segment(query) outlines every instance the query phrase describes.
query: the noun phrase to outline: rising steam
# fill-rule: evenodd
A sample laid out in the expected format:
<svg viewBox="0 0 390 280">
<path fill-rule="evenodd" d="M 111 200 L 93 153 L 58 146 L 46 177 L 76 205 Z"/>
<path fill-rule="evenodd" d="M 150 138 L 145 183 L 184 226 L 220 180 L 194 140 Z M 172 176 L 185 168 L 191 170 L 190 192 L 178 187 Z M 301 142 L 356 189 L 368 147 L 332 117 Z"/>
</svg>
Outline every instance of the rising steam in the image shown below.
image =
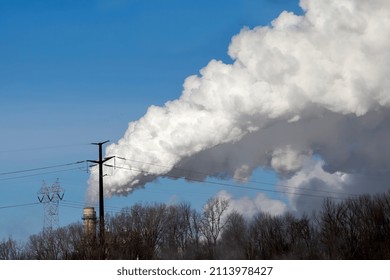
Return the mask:
<svg viewBox="0 0 390 280">
<path fill-rule="evenodd" d="M 229 64 L 213 60 L 196 75 L 186 78 L 181 98 L 166 103 L 163 107 L 151 106 L 142 118 L 130 124 L 124 136 L 118 142 L 107 147 L 106 156 L 123 157 L 115 163 L 122 168 L 109 171 L 113 175 L 105 178 L 106 196 L 126 195 L 161 176 L 170 176 L 203 179 L 209 176 L 224 176 L 246 181 L 256 168 L 273 168 L 285 185 L 358 193 L 384 190 L 390 175 L 390 113 L 390 1 L 384 0 L 301 0 L 300 4 L 305 13 L 302 17 L 285 11 L 267 27 L 245 28 L 232 39 L 228 53 L 235 63 Z M 96 197 L 97 170 L 93 168 L 89 183 L 89 197 Z M 303 203 L 299 196 L 291 196 L 291 206 L 298 209 Z"/>
</svg>

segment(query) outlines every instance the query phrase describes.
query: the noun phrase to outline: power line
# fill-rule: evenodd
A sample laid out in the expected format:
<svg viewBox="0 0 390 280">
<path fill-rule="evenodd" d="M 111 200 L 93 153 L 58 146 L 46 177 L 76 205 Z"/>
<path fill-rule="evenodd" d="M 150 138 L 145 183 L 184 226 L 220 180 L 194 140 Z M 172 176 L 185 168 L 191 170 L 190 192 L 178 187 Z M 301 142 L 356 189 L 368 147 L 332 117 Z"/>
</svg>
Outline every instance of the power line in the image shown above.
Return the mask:
<svg viewBox="0 0 390 280">
<path fill-rule="evenodd" d="M 35 168 L 13 171 L 4 172 L 0 173 L 0 176 L 4 175 L 8 175 L 22 173 L 35 171 L 49 169 L 61 167 L 68 166 L 72 165 L 79 164 L 86 162 L 85 160 L 83 161 L 79 161 L 70 163 L 55 165 L 48 166 Z"/>
<path fill-rule="evenodd" d="M 58 173 L 63 172 L 77 170 L 83 170 L 79 168 L 71 168 L 69 169 L 65 169 L 53 171 L 48 172 L 44 172 L 32 174 L 27 175 L 19 176 L 14 177 L 0 178 L 0 181 L 5 181 L 9 180 L 25 178 L 30 177 L 38 176 L 48 174 Z"/>
<path fill-rule="evenodd" d="M 316 198 L 326 198 L 339 199 L 343 199 L 345 198 L 337 197 L 332 197 L 321 195 L 310 194 L 304 193 L 299 193 L 291 192 L 276 190 L 271 190 L 267 189 L 244 186 L 235 185 L 227 183 L 217 182 L 186 177 L 185 179 L 189 181 L 197 182 L 202 183 L 217 185 L 221 186 L 237 188 L 253 190 L 258 191 L 269 192 L 283 194 L 287 194 L 303 196 L 311 197 Z M 138 169 L 132 168 L 121 167 L 105 164 L 105 166 L 113 168 L 115 168 L 132 171 L 136 171 L 142 173 L 148 173 L 146 172 Z M 179 179 L 183 177 L 166 174 L 163 176 L 170 178 Z"/>
<path fill-rule="evenodd" d="M 33 203 L 18 204 L 14 205 L 0 206 L 0 209 L 6 209 L 10 208 L 23 207 L 28 206 L 41 204 L 37 202 L 35 202 Z"/>
<path fill-rule="evenodd" d="M 63 200 L 61 204 L 61 206 L 65 205 L 80 208 L 78 209 L 83 209 L 87 203 L 83 202 L 68 200 Z M 123 208 L 114 206 L 106 205 L 105 205 L 105 209 L 116 211 L 119 211 Z"/>
<path fill-rule="evenodd" d="M 320 190 L 314 190 L 309 188 L 290 186 L 283 184 L 277 184 L 263 181 L 245 180 L 241 180 L 239 179 L 235 181 L 237 181 L 241 183 L 249 183 L 256 184 L 267 185 L 275 187 L 279 187 L 292 189 L 301 190 L 312 192 L 322 193 L 327 194 L 337 195 L 352 196 L 350 197 L 359 196 L 356 194 L 334 191 Z M 135 160 L 127 159 L 123 157 L 118 157 L 114 157 L 122 160 L 136 162 L 145 164 L 150 165 L 166 168 L 171 168 L 172 170 L 176 170 L 185 172 L 190 173 L 195 173 L 206 177 L 211 175 L 208 175 L 210 174 L 204 172 L 191 170 L 175 167 L 173 167 L 162 165 L 150 163 Z M 177 176 L 171 174 L 165 175 L 164 176 L 170 177 L 168 176 L 173 177 L 177 179 L 183 177 L 187 180 L 187 177 L 181 176 Z M 139 171 L 145 173 L 147 173 L 144 171 Z M 134 171 L 138 171 L 133 169 L 132 169 Z M 202 180 L 197 180 L 200 181 Z"/>
</svg>

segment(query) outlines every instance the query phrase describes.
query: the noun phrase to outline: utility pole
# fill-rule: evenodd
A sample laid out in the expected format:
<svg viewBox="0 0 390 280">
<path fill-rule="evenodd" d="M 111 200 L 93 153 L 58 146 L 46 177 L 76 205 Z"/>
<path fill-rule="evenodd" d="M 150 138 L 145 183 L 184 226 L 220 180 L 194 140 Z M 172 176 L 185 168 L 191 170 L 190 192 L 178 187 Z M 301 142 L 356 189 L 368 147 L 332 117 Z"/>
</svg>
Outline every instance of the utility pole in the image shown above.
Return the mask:
<svg viewBox="0 0 390 280">
<path fill-rule="evenodd" d="M 54 230 L 59 227 L 59 202 L 63 199 L 64 195 L 64 191 L 61 187 L 58 178 L 55 183 L 49 188 L 46 184 L 44 180 L 41 188 L 38 192 L 37 195 L 39 201 L 44 207 L 44 216 L 43 235 L 48 245 L 48 255 L 50 259 L 56 259 L 57 257 L 55 253 L 54 246 Z"/>
<path fill-rule="evenodd" d="M 96 143 L 90 143 L 93 145 L 98 145 L 99 147 L 99 159 L 98 161 L 94 160 L 89 160 L 89 162 L 91 162 L 95 163 L 99 165 L 99 237 L 100 247 L 102 251 L 101 259 L 102 258 L 104 258 L 105 250 L 105 239 L 104 237 L 105 233 L 104 212 L 104 202 L 103 181 L 103 163 L 113 158 L 113 155 L 112 157 L 108 157 L 103 159 L 102 146 L 106 143 L 110 141 L 108 139 L 107 141 Z"/>
<path fill-rule="evenodd" d="M 54 184 L 48 188 L 44 180 L 42 183 L 42 188 L 38 191 L 37 195 L 39 202 L 43 204 L 44 208 L 44 218 L 43 231 L 48 232 L 52 234 L 54 229 L 57 229 L 59 225 L 59 202 L 63 199 L 64 195 L 64 191 L 61 187 L 58 178 Z"/>
</svg>

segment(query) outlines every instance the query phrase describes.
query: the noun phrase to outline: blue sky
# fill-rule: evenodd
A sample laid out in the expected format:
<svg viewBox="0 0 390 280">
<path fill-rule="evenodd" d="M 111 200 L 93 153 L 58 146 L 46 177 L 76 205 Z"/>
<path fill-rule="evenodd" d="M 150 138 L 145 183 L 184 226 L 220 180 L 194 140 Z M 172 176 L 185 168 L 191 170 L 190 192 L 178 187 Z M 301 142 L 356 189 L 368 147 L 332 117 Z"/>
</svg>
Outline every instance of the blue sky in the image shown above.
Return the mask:
<svg viewBox="0 0 390 280">
<path fill-rule="evenodd" d="M 43 205 L 17 206 L 21 204 L 38 202 L 36 195 L 44 179 L 50 186 L 58 177 L 65 192 L 65 201 L 60 204 L 60 226 L 80 221 L 88 177 L 84 164 L 9 174 L 4 173 L 70 163 L 98 158 L 97 147 L 88 143 L 105 140 L 117 141 L 125 132 L 128 122 L 136 120 L 144 114 L 150 105 L 161 105 L 180 96 L 184 80 L 187 76 L 195 74 L 212 59 L 230 62 L 227 51 L 231 38 L 245 26 L 252 28 L 259 25 L 267 25 L 284 10 L 301 13 L 297 0 L 215 0 L 211 1 L 155 0 L 93 0 L 89 1 L 53 0 L 24 1 L 20 0 L 2 0 L 0 4 L 0 126 L 1 130 L 0 147 L 0 240 L 9 236 L 22 240 L 42 229 L 43 221 Z M 106 200 L 107 212 L 112 212 L 136 202 L 162 202 L 187 201 L 197 208 L 222 188 L 214 186 L 163 179 L 149 185 L 125 198 L 114 198 Z M 275 180 L 273 173 L 259 172 L 254 176 L 261 180 L 271 182 Z M 234 189 L 229 191 L 236 195 L 251 195 L 250 190 Z"/>
</svg>

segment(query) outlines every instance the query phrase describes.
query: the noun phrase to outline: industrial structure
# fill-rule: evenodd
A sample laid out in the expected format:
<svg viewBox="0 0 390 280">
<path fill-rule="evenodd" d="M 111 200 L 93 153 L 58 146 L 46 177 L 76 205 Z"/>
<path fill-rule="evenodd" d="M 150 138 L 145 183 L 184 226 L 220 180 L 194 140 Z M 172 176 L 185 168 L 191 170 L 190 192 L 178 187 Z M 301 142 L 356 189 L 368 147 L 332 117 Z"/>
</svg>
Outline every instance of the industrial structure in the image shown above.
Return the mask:
<svg viewBox="0 0 390 280">
<path fill-rule="evenodd" d="M 94 208 L 95 207 L 85 207 L 84 210 L 83 214 L 84 228 L 84 237 L 88 239 L 95 240 L 96 236 L 96 227 L 97 221 L 96 212 Z"/>
<path fill-rule="evenodd" d="M 64 195 L 64 191 L 61 187 L 58 178 L 54 184 L 50 187 L 47 186 L 45 181 L 43 181 L 42 186 L 37 194 L 39 202 L 43 204 L 44 208 L 44 215 L 43 230 L 51 232 L 55 229 L 59 227 L 59 202 L 63 199 Z"/>
</svg>

